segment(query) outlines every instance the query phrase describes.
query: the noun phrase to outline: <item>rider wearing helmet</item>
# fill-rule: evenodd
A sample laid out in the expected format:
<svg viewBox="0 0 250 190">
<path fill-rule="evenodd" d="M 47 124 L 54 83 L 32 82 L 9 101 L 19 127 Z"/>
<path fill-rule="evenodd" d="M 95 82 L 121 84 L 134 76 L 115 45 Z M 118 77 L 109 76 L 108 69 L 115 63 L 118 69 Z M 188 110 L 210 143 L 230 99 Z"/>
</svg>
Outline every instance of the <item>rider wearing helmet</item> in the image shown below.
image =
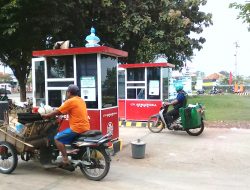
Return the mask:
<svg viewBox="0 0 250 190">
<path fill-rule="evenodd" d="M 177 92 L 177 96 L 176 99 L 170 102 L 166 102 L 165 105 L 173 105 L 174 109 L 170 110 L 172 111 L 167 112 L 166 117 L 167 117 L 168 125 L 172 125 L 170 124 L 177 119 L 178 119 L 179 115 L 179 108 L 184 107 L 186 104 L 186 94 L 184 90 L 183 91 L 183 86 L 182 84 L 179 84 L 175 85 L 175 88 Z"/>
</svg>

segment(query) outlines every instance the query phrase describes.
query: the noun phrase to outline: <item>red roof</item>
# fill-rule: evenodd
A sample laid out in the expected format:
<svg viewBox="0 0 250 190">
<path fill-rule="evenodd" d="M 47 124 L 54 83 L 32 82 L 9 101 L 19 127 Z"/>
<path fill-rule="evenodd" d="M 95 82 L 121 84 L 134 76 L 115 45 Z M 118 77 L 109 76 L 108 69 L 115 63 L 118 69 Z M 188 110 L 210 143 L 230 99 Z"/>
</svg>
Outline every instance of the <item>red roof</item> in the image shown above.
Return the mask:
<svg viewBox="0 0 250 190">
<path fill-rule="evenodd" d="M 217 80 L 223 77 L 225 77 L 225 76 L 219 73 L 215 73 L 211 74 L 204 78 L 205 79 L 210 79 Z"/>
<path fill-rule="evenodd" d="M 33 51 L 32 54 L 34 57 L 38 57 L 57 56 L 69 55 L 84 54 L 97 54 L 99 53 L 113 56 L 118 57 L 126 57 L 128 56 L 128 52 L 112 48 L 105 46 L 100 46 L 98 47 L 88 47 L 90 48 L 82 47 L 76 48 L 62 49 L 44 50 Z"/>
<path fill-rule="evenodd" d="M 121 68 L 138 68 L 153 67 L 169 67 L 173 68 L 176 66 L 172 64 L 165 62 L 167 63 L 142 63 L 126 64 L 122 64 L 118 66 Z"/>
</svg>

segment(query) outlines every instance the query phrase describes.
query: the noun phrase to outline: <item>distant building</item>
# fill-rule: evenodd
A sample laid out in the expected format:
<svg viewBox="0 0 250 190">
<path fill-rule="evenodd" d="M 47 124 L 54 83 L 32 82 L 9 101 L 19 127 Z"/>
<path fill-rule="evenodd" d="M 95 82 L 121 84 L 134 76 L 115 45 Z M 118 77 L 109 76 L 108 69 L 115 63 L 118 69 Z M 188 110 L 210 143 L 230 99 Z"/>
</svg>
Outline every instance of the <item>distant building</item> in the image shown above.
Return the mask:
<svg viewBox="0 0 250 190">
<path fill-rule="evenodd" d="M 208 87 L 217 86 L 220 80 L 225 77 L 225 76 L 219 73 L 214 73 L 209 75 L 203 79 L 203 85 L 204 87 Z"/>
</svg>

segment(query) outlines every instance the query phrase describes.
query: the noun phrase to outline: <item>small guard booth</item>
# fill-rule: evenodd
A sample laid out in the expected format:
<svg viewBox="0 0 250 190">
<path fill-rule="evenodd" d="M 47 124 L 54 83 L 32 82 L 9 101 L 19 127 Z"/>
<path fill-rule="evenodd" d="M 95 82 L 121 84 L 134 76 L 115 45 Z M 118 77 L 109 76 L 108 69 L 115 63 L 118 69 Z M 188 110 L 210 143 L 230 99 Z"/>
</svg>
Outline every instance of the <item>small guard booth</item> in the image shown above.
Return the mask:
<svg viewBox="0 0 250 190">
<path fill-rule="evenodd" d="M 159 112 L 163 100 L 168 99 L 169 93 L 169 81 L 171 77 L 172 69 L 174 65 L 166 62 L 164 63 L 150 63 L 128 64 L 123 64 L 119 65 L 118 70 L 119 97 L 119 120 L 143 121 L 147 121 L 150 116 Z"/>
<path fill-rule="evenodd" d="M 38 51 L 33 51 L 33 57 L 38 57 L 32 59 L 33 98 L 33 102 L 34 106 L 40 106 L 41 103 L 55 107 L 59 107 L 64 101 L 66 97 L 66 91 L 69 84 L 76 84 L 80 89 L 80 96 L 85 100 L 88 110 L 88 114 L 90 118 L 91 130 L 101 130 L 103 134 L 106 134 L 108 130 L 113 130 L 113 138 L 115 139 L 119 137 L 118 115 L 118 102 L 117 95 L 118 91 L 117 84 L 117 71 L 118 57 L 127 57 L 128 53 L 124 51 L 119 50 L 104 46 L 100 46 L 98 47 L 92 47 L 84 48 L 86 47 L 63 49 L 44 50 Z M 65 124 L 61 128 L 61 129 L 69 125 Z"/>
</svg>

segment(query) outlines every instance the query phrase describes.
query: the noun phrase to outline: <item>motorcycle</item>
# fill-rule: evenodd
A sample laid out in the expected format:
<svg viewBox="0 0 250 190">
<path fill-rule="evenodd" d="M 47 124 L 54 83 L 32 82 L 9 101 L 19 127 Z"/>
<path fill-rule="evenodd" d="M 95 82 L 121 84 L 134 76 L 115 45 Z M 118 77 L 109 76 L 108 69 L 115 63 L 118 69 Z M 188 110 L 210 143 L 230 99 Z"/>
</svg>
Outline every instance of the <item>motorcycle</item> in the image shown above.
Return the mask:
<svg viewBox="0 0 250 190">
<path fill-rule="evenodd" d="M 61 159 L 60 153 L 55 144 L 54 137 L 59 128 L 59 124 L 57 120 L 45 120 L 38 116 L 36 119 L 29 117 L 28 122 L 35 120 L 32 125 L 26 127 L 26 136 L 21 138 L 15 138 L 13 143 L 13 136 L 12 132 L 3 129 L 3 127 L 0 127 L 0 172 L 6 174 L 12 173 L 16 168 L 18 161 L 18 155 L 20 155 L 21 159 L 25 161 L 32 159 L 38 160 L 46 169 L 53 168 L 59 168 L 74 172 L 77 167 L 79 167 L 81 171 L 88 179 L 98 181 L 104 178 L 109 173 L 111 159 L 108 148 L 111 141 L 112 133 L 111 131 L 104 135 L 102 135 L 101 131 L 95 130 L 91 130 L 78 135 L 70 145 L 66 145 L 67 154 L 71 164 L 65 167 L 57 162 Z M 18 121 L 25 123 L 23 119 Z M 36 131 L 36 135 L 30 135 Z"/>
<path fill-rule="evenodd" d="M 164 105 L 163 103 L 163 105 L 160 109 L 159 113 L 151 116 L 150 117 L 148 120 L 147 125 L 150 131 L 154 133 L 158 133 L 162 131 L 165 128 L 169 129 L 167 130 L 182 131 L 186 131 L 189 135 L 193 136 L 197 136 L 201 134 L 203 132 L 204 128 L 204 123 L 203 121 L 205 117 L 205 111 L 204 107 L 200 104 L 198 104 L 198 108 L 197 111 L 199 115 L 201 116 L 197 118 L 201 120 L 197 122 L 200 124 L 198 126 L 188 127 L 182 124 L 182 118 L 180 117 L 171 123 L 170 122 L 166 115 L 168 111 L 169 105 Z M 186 108 L 190 110 L 193 108 Z"/>
</svg>

